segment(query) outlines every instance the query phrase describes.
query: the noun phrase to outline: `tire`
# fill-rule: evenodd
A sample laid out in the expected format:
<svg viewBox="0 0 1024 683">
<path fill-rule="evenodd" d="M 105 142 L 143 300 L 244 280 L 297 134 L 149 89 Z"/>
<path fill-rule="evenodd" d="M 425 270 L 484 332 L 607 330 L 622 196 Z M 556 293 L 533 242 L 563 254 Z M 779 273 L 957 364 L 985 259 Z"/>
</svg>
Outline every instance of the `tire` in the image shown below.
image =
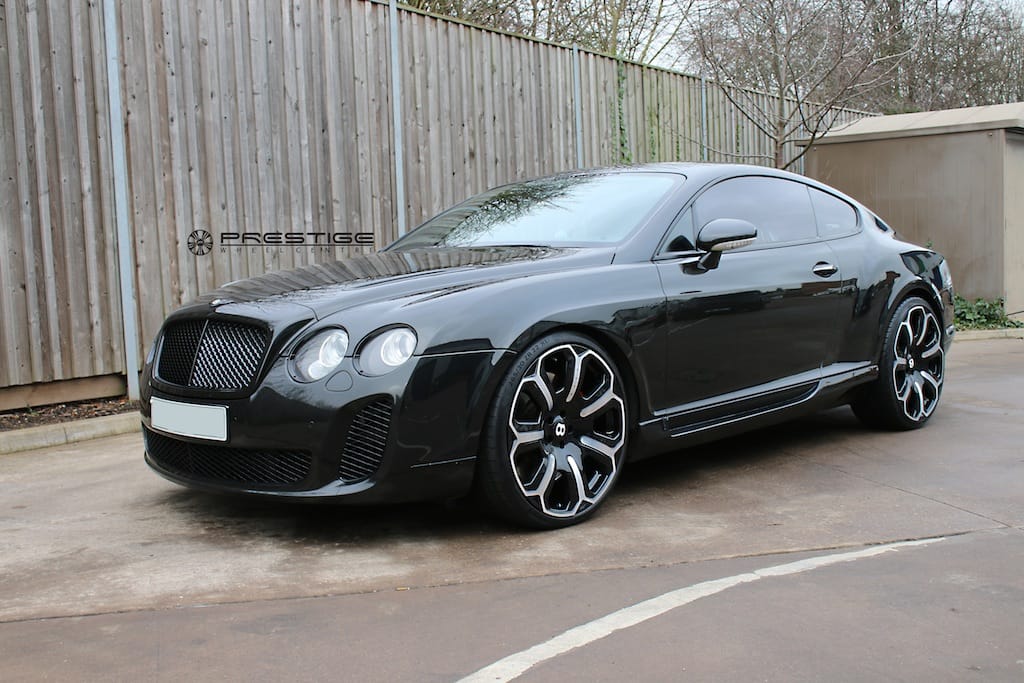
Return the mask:
<svg viewBox="0 0 1024 683">
<path fill-rule="evenodd" d="M 591 517 L 611 491 L 622 469 L 629 429 L 626 395 L 620 373 L 611 358 L 592 340 L 574 333 L 554 333 L 535 342 L 516 359 L 496 393 L 489 415 L 478 465 L 476 493 L 481 502 L 496 515 L 515 524 L 537 529 L 552 529 L 570 526 Z"/>
<path fill-rule="evenodd" d="M 919 297 L 911 297 L 899 305 L 889 323 L 879 364 L 879 377 L 864 389 L 852 405 L 855 414 L 868 426 L 895 430 L 910 430 L 922 427 L 934 413 L 940 399 L 944 377 L 944 358 L 941 323 L 930 304 Z"/>
</svg>

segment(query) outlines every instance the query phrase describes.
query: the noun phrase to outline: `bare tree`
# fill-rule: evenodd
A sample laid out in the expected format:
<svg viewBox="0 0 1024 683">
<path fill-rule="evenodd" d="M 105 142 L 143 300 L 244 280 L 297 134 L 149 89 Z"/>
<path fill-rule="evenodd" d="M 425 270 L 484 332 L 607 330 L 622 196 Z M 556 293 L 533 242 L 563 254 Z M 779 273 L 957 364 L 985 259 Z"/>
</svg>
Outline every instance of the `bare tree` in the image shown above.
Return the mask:
<svg viewBox="0 0 1024 683">
<path fill-rule="evenodd" d="M 465 20 L 474 24 L 584 48 L 638 62 L 674 66 L 679 55 L 688 60 L 687 67 L 715 80 L 741 115 L 771 140 L 773 148 L 765 159 L 779 167 L 790 167 L 803 153 L 789 154 L 797 137 L 813 141 L 831 129 L 847 109 L 890 113 L 1024 100 L 1024 7 L 1019 0 L 684 0 L 410 0 L 412 7 Z"/>
<path fill-rule="evenodd" d="M 832 127 L 843 109 L 863 100 L 865 95 L 885 84 L 907 53 L 878 49 L 891 36 L 879 34 L 870 5 L 828 0 L 726 0 L 702 6 L 693 21 L 693 51 L 700 68 L 718 83 L 737 110 L 773 142 L 772 161 L 777 168 L 788 168 L 808 149 L 786 159 L 787 144 L 800 137 L 814 141 Z"/>
<path fill-rule="evenodd" d="M 909 54 L 888 85 L 867 105 L 889 112 L 929 110 L 1024 100 L 1024 16 L 1020 5 L 981 0 L 884 0 L 874 5 L 877 29 L 896 38 L 882 48 Z"/>
<path fill-rule="evenodd" d="M 668 47 L 676 45 L 685 25 L 687 13 L 694 0 L 413 0 L 407 4 L 415 8 L 460 19 L 479 25 L 565 44 L 574 44 L 590 50 L 645 63 L 657 60 Z"/>
</svg>

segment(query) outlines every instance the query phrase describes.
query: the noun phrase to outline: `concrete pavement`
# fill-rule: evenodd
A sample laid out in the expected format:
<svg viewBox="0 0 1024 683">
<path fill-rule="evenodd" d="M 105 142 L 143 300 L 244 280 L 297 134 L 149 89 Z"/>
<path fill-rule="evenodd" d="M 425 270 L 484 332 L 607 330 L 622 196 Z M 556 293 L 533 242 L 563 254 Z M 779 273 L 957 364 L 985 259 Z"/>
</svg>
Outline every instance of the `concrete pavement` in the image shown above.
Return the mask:
<svg viewBox="0 0 1024 683">
<path fill-rule="evenodd" d="M 629 467 L 604 512 L 587 524 L 558 532 L 524 533 L 480 519 L 467 507 L 431 505 L 352 509 L 285 506 L 217 498 L 182 490 L 145 470 L 138 435 L 127 435 L 0 458 L 0 678 L 111 677 L 281 678 L 290 671 L 308 677 L 360 680 L 452 680 L 590 620 L 677 587 L 800 559 L 904 539 L 947 537 L 937 544 L 741 587 L 693 603 L 534 667 L 523 678 L 545 681 L 580 675 L 611 681 L 629 672 L 646 680 L 883 678 L 959 680 L 975 673 L 988 680 L 1024 679 L 1024 611 L 1024 535 L 1024 340 L 1004 339 L 953 346 L 943 404 L 927 428 L 897 435 L 864 430 L 846 409 Z"/>
</svg>

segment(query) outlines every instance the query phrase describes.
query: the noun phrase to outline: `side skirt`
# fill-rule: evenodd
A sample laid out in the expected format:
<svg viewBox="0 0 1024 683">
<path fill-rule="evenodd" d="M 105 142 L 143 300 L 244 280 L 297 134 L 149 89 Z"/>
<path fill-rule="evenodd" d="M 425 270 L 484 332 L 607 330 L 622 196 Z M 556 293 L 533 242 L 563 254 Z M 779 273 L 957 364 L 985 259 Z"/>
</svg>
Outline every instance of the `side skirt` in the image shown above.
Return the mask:
<svg viewBox="0 0 1024 683">
<path fill-rule="evenodd" d="M 640 459 L 663 452 L 701 443 L 781 422 L 834 405 L 854 387 L 869 382 L 878 376 L 878 366 L 870 363 L 839 363 L 824 369 L 801 374 L 779 381 L 661 411 L 639 425 L 639 448 L 633 450 L 631 459 Z"/>
</svg>

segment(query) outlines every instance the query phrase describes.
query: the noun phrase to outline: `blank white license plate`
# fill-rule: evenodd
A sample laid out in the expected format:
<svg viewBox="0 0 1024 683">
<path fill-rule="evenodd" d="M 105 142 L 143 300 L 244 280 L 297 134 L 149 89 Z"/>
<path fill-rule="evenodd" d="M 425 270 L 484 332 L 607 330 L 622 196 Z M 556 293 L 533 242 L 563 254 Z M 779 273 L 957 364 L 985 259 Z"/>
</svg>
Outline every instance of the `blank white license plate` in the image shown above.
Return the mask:
<svg viewBox="0 0 1024 683">
<path fill-rule="evenodd" d="M 222 441 L 227 441 L 227 410 L 226 406 L 202 405 L 176 402 L 153 397 L 151 401 L 151 423 L 154 428 L 164 432 L 190 437 Z"/>
</svg>

